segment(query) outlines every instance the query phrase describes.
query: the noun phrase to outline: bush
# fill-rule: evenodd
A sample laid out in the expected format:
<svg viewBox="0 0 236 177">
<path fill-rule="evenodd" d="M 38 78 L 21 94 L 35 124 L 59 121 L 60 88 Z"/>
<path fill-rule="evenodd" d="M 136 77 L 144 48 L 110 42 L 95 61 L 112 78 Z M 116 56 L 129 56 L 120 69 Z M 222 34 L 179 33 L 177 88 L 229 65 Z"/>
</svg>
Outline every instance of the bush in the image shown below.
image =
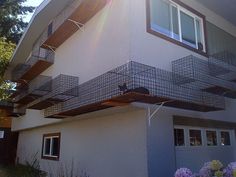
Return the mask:
<svg viewBox="0 0 236 177">
<path fill-rule="evenodd" d="M 175 177 L 236 177 L 236 162 L 233 162 L 229 164 L 226 168 L 223 168 L 223 164 L 218 160 L 213 160 L 213 161 L 205 163 L 201 169 L 200 169 L 199 173 L 195 174 L 192 173 L 191 170 L 190 170 L 186 168 L 181 168 L 177 170 L 174 176 Z"/>
</svg>

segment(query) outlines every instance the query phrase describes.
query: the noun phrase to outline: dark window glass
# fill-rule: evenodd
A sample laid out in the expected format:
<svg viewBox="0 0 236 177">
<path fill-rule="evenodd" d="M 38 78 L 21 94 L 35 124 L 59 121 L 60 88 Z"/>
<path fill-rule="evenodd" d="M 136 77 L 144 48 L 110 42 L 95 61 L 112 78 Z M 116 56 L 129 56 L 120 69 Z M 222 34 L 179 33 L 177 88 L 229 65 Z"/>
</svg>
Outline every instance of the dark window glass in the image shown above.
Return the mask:
<svg viewBox="0 0 236 177">
<path fill-rule="evenodd" d="M 230 138 L 230 136 L 229 132 L 223 131 L 221 133 L 221 144 L 222 146 L 231 145 Z"/>
<path fill-rule="evenodd" d="M 189 130 L 190 142 L 190 146 L 201 146 L 202 145 L 202 141 L 201 130 Z"/>
<path fill-rule="evenodd" d="M 206 131 L 207 141 L 207 146 L 216 146 L 217 144 L 217 135 L 216 131 Z"/>
<path fill-rule="evenodd" d="M 174 134 L 175 142 L 175 146 L 184 146 L 185 145 L 184 136 L 184 129 L 174 129 Z"/>
<path fill-rule="evenodd" d="M 159 32 L 172 38 L 178 39 L 179 41 L 179 34 L 178 17 L 178 13 L 177 8 L 162 0 L 152 0 L 151 3 L 151 26 L 153 30 Z"/>
<path fill-rule="evenodd" d="M 50 155 L 50 152 L 51 140 L 50 138 L 46 138 L 45 140 L 44 153 L 46 155 Z"/>
<path fill-rule="evenodd" d="M 52 139 L 52 156 L 59 156 L 59 139 L 60 138 L 56 137 Z"/>
</svg>

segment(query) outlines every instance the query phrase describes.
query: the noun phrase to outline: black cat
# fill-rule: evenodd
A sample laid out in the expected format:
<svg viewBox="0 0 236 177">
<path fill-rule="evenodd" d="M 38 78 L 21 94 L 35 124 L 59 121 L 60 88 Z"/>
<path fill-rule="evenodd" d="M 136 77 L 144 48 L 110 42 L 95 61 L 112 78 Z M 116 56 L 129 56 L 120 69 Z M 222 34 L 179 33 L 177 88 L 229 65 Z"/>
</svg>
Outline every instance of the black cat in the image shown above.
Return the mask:
<svg viewBox="0 0 236 177">
<path fill-rule="evenodd" d="M 122 85 L 118 85 L 119 89 L 119 90 L 123 92 L 123 94 L 133 92 L 144 94 L 149 94 L 149 90 L 143 87 L 140 87 L 132 89 L 128 89 L 127 84 L 125 83 Z"/>
</svg>

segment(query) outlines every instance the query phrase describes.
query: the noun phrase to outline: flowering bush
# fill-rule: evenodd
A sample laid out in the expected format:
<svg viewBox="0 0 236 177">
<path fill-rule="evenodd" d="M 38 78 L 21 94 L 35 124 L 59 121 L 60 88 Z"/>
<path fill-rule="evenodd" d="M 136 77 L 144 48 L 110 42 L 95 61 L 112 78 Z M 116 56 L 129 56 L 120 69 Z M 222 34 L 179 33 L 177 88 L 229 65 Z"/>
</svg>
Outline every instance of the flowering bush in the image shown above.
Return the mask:
<svg viewBox="0 0 236 177">
<path fill-rule="evenodd" d="M 199 177 L 223 177 L 223 164 L 221 162 L 217 160 L 213 160 L 213 161 L 205 163 L 203 167 L 200 169 L 199 173 Z"/>
<path fill-rule="evenodd" d="M 224 170 L 223 168 L 223 164 L 218 160 L 213 160 L 213 161 L 205 163 L 203 167 L 200 170 L 198 174 L 193 174 L 189 169 L 185 168 L 181 168 L 176 171 L 175 176 L 176 177 L 236 177 L 236 162 L 233 162 L 228 165 Z"/>
<path fill-rule="evenodd" d="M 236 162 L 234 162 L 230 163 L 223 171 L 224 175 L 224 177 L 236 177 Z"/>
<path fill-rule="evenodd" d="M 193 177 L 193 175 L 191 171 L 192 170 L 190 170 L 186 168 L 181 168 L 177 170 L 175 174 L 175 177 Z"/>
</svg>

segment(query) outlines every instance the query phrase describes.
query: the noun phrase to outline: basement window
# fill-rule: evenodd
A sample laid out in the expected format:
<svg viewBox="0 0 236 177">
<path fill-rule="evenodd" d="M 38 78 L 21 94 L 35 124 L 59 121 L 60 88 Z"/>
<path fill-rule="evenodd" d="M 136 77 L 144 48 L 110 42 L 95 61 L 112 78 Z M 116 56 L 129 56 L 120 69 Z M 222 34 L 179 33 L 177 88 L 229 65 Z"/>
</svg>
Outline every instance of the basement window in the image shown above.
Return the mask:
<svg viewBox="0 0 236 177">
<path fill-rule="evenodd" d="M 42 157 L 43 159 L 54 160 L 59 160 L 60 148 L 60 133 L 55 133 L 53 134 L 47 134 L 43 135 Z"/>
<path fill-rule="evenodd" d="M 224 146 L 230 146 L 231 145 L 230 138 L 230 133 L 227 131 L 222 131 L 220 132 L 221 138 L 221 145 Z"/>
<path fill-rule="evenodd" d="M 174 130 L 175 146 L 185 146 L 185 142 L 184 129 L 176 128 Z"/>
<path fill-rule="evenodd" d="M 215 131 L 207 130 L 206 132 L 207 142 L 207 146 L 217 146 L 217 132 Z"/>
<path fill-rule="evenodd" d="M 149 2 L 148 13 L 148 32 L 163 38 L 174 43 L 193 50 L 206 55 L 206 51 L 205 36 L 204 31 L 205 17 L 201 14 L 181 2 L 177 0 L 146 0 Z"/>
<path fill-rule="evenodd" d="M 189 132 L 189 136 L 190 146 L 202 146 L 202 135 L 201 130 L 196 130 L 190 129 Z"/>
<path fill-rule="evenodd" d="M 4 139 L 4 131 L 0 131 L 0 139 Z"/>
</svg>

